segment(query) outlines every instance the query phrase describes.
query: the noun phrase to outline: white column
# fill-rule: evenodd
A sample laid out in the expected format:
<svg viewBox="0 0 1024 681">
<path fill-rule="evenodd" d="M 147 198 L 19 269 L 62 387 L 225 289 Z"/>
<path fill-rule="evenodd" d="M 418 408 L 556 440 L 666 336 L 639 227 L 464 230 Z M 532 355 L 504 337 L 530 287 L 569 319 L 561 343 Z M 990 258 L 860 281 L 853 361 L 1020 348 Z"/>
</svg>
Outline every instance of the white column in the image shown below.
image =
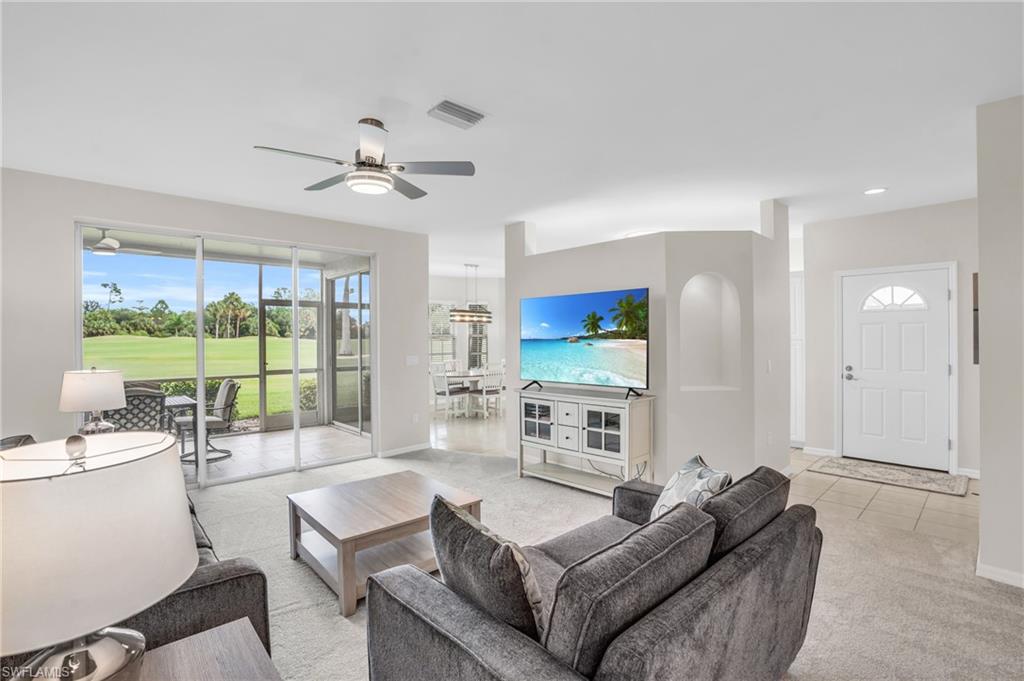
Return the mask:
<svg viewBox="0 0 1024 681">
<path fill-rule="evenodd" d="M 300 355 L 299 300 L 299 267 L 298 250 L 294 245 L 291 249 L 291 272 L 292 336 L 292 388 L 294 464 L 296 469 L 301 468 L 301 427 L 299 359 Z"/>
<path fill-rule="evenodd" d="M 1021 302 L 1024 289 L 1024 177 L 1021 158 L 1024 153 L 1024 97 L 1020 96 L 979 106 L 977 112 L 978 228 L 979 264 L 980 446 L 983 493 L 980 500 L 978 575 L 1024 588 L 1024 429 L 1024 337 L 1024 309 Z"/>
<path fill-rule="evenodd" d="M 205 307 L 204 260 L 204 241 L 202 237 L 196 237 L 196 303 L 195 322 L 196 344 L 196 428 L 193 434 L 198 483 L 201 488 L 206 486 L 208 477 L 206 462 L 206 425 L 205 356 L 205 323 L 204 319 Z"/>
</svg>

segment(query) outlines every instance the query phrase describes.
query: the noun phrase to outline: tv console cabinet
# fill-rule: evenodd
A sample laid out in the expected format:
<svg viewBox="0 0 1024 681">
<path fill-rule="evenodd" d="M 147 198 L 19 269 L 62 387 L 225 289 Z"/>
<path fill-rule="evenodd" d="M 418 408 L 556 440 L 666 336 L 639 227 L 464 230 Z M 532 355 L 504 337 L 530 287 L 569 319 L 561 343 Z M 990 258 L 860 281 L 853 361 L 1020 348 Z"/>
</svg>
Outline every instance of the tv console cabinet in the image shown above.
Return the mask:
<svg viewBox="0 0 1024 681">
<path fill-rule="evenodd" d="M 625 479 L 653 480 L 653 396 L 647 395 L 630 397 L 609 391 L 563 388 L 554 389 L 541 387 L 517 390 L 519 398 L 519 440 L 517 467 L 519 477 L 528 476 L 542 479 L 610 497 L 615 486 Z M 527 463 L 524 454 L 530 449 L 540 451 L 540 461 Z"/>
</svg>

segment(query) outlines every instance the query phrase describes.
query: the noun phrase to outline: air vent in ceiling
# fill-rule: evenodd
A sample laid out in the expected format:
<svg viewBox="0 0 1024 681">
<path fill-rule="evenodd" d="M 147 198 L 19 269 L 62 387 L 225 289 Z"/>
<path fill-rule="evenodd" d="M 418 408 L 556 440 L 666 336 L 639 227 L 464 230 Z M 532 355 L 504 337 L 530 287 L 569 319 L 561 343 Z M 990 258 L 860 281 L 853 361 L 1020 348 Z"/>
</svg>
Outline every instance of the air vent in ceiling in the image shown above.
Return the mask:
<svg viewBox="0 0 1024 681">
<path fill-rule="evenodd" d="M 467 129 L 474 126 L 484 118 L 484 114 L 448 100 L 443 100 L 428 111 L 428 115 L 442 121 L 463 129 Z"/>
</svg>

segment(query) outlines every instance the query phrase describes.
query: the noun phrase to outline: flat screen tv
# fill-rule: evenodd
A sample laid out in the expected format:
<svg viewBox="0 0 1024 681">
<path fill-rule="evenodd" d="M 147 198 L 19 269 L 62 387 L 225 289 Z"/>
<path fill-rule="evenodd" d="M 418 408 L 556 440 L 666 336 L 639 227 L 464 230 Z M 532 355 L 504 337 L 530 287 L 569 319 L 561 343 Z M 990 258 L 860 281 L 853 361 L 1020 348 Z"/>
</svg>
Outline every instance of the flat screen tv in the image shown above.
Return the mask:
<svg viewBox="0 0 1024 681">
<path fill-rule="evenodd" d="M 521 299 L 520 376 L 522 380 L 531 381 L 646 389 L 648 384 L 648 288 L 618 290 Z"/>
</svg>

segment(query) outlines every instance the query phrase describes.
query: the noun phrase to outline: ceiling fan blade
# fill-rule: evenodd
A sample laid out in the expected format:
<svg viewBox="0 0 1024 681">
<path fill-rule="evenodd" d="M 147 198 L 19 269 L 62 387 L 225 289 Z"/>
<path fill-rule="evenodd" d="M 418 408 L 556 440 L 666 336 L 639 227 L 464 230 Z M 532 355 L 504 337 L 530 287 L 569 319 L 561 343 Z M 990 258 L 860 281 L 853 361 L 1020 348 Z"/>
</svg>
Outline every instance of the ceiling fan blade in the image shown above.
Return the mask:
<svg viewBox="0 0 1024 681">
<path fill-rule="evenodd" d="M 349 166 L 355 165 L 353 163 L 335 158 L 284 149 L 258 145 L 254 149 L 276 152 L 296 157 L 333 163 L 340 165 Z"/>
<path fill-rule="evenodd" d="M 427 195 L 428 193 L 398 176 L 392 174 L 391 177 L 394 183 L 394 189 L 403 195 L 410 199 L 416 199 L 421 198 Z"/>
<path fill-rule="evenodd" d="M 385 146 L 388 132 L 379 120 L 371 118 L 364 118 L 359 121 L 359 161 L 382 164 L 384 160 Z"/>
<path fill-rule="evenodd" d="M 348 171 L 331 177 L 304 188 L 307 191 L 317 191 L 325 189 L 341 183 L 351 171 Z"/>
<path fill-rule="evenodd" d="M 393 172 L 399 172 L 409 174 L 422 174 L 468 176 L 473 176 L 476 168 L 472 162 L 437 161 L 435 162 L 411 162 L 389 163 L 389 169 Z"/>
</svg>

